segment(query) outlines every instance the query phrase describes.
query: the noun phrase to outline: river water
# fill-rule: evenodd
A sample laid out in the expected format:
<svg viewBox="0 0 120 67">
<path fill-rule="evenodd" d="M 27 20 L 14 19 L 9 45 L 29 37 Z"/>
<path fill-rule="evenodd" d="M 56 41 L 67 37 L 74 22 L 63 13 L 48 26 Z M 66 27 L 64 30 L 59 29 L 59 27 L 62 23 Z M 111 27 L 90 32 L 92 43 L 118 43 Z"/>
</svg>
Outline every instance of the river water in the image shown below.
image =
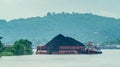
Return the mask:
<svg viewBox="0 0 120 67">
<path fill-rule="evenodd" d="M 103 52 L 103 54 L 87 55 L 84 54 L 80 55 L 81 54 L 77 55 L 79 54 L 73 55 L 34 55 L 36 54 L 32 55 L 18 56 L 5 56 L 1 58 L 0 59 L 0 67 L 120 67 L 120 50 L 111 50 L 105 49 L 107 50 L 102 50 Z"/>
</svg>

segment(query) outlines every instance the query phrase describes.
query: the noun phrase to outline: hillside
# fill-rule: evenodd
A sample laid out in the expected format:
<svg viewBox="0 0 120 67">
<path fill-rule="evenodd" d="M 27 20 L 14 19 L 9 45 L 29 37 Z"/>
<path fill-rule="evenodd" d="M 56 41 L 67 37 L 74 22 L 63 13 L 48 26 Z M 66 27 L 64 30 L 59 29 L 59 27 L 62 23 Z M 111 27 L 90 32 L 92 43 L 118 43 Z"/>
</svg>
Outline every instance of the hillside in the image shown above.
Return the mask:
<svg viewBox="0 0 120 67">
<path fill-rule="evenodd" d="M 57 14 L 53 13 L 48 13 L 46 16 L 42 17 L 34 17 L 23 19 L 25 18 L 16 19 L 9 21 L 4 20 L 0 20 L 0 36 L 4 37 L 3 40 L 4 43 L 9 44 L 13 43 L 14 41 L 22 38 L 26 38 L 30 40 L 35 44 L 44 44 L 51 40 L 53 37 L 59 34 L 63 34 L 63 35 L 72 37 L 79 41 L 83 42 L 84 43 L 88 41 L 92 41 L 99 42 L 99 43 L 105 40 L 110 40 L 118 38 L 120 38 L 120 31 L 119 33 L 120 27 L 120 19 L 118 19 L 106 17 L 95 15 L 88 13 L 83 14 L 75 13 L 69 14 L 71 13 L 63 13 L 65 12 Z"/>
</svg>

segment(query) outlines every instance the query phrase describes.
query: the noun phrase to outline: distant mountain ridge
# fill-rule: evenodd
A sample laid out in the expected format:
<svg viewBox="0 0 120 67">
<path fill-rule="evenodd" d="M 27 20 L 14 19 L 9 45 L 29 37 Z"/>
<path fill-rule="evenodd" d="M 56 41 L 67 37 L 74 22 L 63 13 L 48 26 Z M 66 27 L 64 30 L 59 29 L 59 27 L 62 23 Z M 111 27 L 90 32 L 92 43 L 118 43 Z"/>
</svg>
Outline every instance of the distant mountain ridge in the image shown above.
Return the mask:
<svg viewBox="0 0 120 67">
<path fill-rule="evenodd" d="M 74 38 L 79 41 L 84 42 L 90 41 L 101 42 L 105 40 L 110 40 L 118 38 L 120 38 L 120 31 L 119 33 L 120 27 L 120 19 L 118 19 L 106 17 L 95 15 L 88 13 L 82 14 L 78 13 L 74 13 L 70 14 L 71 13 L 66 13 L 62 12 L 64 13 L 57 13 L 59 14 L 52 13 L 48 13 L 46 16 L 42 17 L 33 17 L 24 19 L 24 18 L 12 20 L 7 22 L 6 20 L 0 20 L 0 36 L 5 38 L 2 39 L 4 43 L 10 44 L 14 42 L 14 41 L 19 39 L 24 38 L 31 40 L 34 44 L 44 44 L 51 40 L 53 37 L 59 34 L 64 34 L 65 36 L 69 36 Z"/>
</svg>

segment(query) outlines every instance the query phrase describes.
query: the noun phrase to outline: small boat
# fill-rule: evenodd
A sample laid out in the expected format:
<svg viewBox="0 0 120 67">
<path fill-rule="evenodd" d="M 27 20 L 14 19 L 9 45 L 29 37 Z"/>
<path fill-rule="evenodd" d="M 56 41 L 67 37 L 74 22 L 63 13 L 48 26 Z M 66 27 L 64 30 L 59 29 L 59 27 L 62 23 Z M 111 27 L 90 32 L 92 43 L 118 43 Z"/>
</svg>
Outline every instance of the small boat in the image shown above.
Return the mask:
<svg viewBox="0 0 120 67">
<path fill-rule="evenodd" d="M 94 45 L 93 42 L 89 42 L 86 44 L 86 48 L 85 49 L 87 54 L 101 54 L 102 52 L 99 46 L 98 45 Z"/>
</svg>

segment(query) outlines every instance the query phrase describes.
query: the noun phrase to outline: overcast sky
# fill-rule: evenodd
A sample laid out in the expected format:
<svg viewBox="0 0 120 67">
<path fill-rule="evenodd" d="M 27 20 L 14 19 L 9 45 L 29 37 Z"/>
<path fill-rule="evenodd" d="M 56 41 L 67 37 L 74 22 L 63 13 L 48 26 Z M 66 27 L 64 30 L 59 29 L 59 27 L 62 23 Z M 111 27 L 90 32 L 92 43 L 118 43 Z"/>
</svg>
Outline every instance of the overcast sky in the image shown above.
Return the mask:
<svg viewBox="0 0 120 67">
<path fill-rule="evenodd" d="M 112 17 L 119 18 L 120 18 L 120 0 L 0 0 L 0 19 L 6 19 L 8 20 L 18 18 L 22 18 L 31 17 L 38 16 L 42 16 L 46 15 L 47 12 L 54 12 L 59 13 L 64 11 L 67 12 L 72 12 L 87 13 L 91 13 L 99 15 Z"/>
</svg>

